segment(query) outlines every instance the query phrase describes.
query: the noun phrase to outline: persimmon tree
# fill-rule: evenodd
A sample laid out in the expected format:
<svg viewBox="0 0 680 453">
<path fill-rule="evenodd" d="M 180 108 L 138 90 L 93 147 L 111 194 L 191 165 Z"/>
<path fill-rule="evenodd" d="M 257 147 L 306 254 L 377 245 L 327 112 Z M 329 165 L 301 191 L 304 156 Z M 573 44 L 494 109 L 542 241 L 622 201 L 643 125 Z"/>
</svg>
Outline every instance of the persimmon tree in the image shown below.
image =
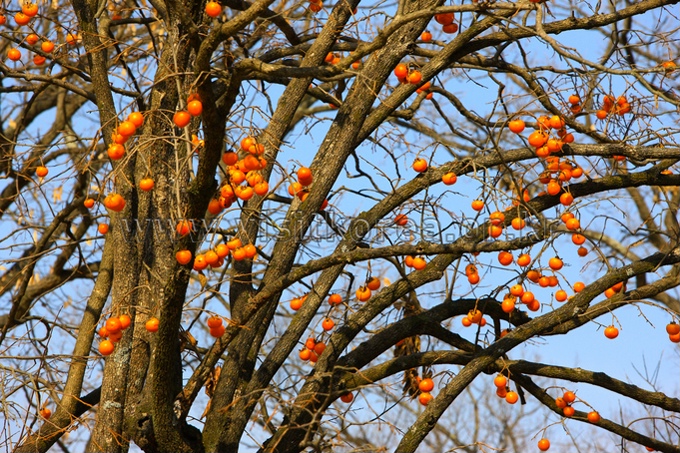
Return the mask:
<svg viewBox="0 0 680 453">
<path fill-rule="evenodd" d="M 106 2 L 66 0 L 34 4 L 6 0 L 0 8 L 0 156 L 2 405 L 6 449 L 17 452 L 47 451 L 53 446 L 101 451 L 225 452 L 258 448 L 264 452 L 361 450 L 367 442 L 396 451 L 514 448 L 524 452 L 527 441 L 545 451 L 554 431 L 582 425 L 612 437 L 622 450 L 678 452 L 680 399 L 652 385 L 635 385 L 615 370 L 573 368 L 553 356 L 535 360 L 522 346 L 564 335 L 577 343 L 588 329 L 599 331 L 591 350 L 634 331 L 654 349 L 680 342 L 679 128 L 676 56 L 680 26 L 674 1 L 487 2 L 296 2 L 264 0 Z M 503 413 L 472 425 L 482 430 L 448 429 L 445 421 L 488 399 L 504 403 Z M 637 420 L 600 410 L 577 392 L 591 387 L 649 415 Z M 534 430 L 511 423 L 521 411 L 541 414 Z M 623 315 L 633 307 L 641 316 Z"/>
</svg>

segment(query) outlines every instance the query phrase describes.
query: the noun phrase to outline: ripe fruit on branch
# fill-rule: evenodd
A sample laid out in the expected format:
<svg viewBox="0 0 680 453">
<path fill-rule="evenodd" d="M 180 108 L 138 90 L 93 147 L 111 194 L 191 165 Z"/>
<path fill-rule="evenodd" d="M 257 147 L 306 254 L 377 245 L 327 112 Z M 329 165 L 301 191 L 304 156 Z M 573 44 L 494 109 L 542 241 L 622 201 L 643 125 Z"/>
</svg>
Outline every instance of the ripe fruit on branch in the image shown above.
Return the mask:
<svg viewBox="0 0 680 453">
<path fill-rule="evenodd" d="M 206 323 L 210 329 L 215 329 L 221 326 L 222 324 L 222 318 L 216 315 L 212 315 L 214 316 L 209 317 L 207 322 Z"/>
<path fill-rule="evenodd" d="M 178 111 L 174 114 L 173 119 L 173 121 L 176 126 L 180 128 L 184 128 L 185 127 L 190 123 L 191 119 L 191 115 L 186 111 Z"/>
<path fill-rule="evenodd" d="M 149 332 L 153 333 L 159 330 L 159 320 L 155 317 L 151 317 L 145 324 L 145 329 Z"/>
<path fill-rule="evenodd" d="M 499 211 L 495 211 L 490 214 L 489 219 L 491 224 L 498 226 L 498 225 L 502 225 L 505 219 L 505 215 L 501 212 Z"/>
<path fill-rule="evenodd" d="M 502 311 L 506 313 L 510 313 L 514 311 L 516 306 L 516 298 L 511 296 L 509 297 L 505 297 L 501 303 L 501 307 Z"/>
<path fill-rule="evenodd" d="M 99 351 L 102 355 L 107 356 L 111 354 L 114 350 L 114 345 L 112 341 L 108 340 L 104 340 L 100 342 L 99 347 Z"/>
<path fill-rule="evenodd" d="M 562 269 L 563 265 L 563 261 L 559 258 L 558 257 L 554 257 L 549 260 L 549 266 L 551 269 L 556 271 Z"/>
<path fill-rule="evenodd" d="M 676 63 L 672 61 L 668 60 L 670 61 L 664 61 L 661 65 L 664 70 L 668 73 L 669 72 L 673 72 L 677 67 Z"/>
<path fill-rule="evenodd" d="M 151 178 L 146 177 L 148 178 L 143 178 L 139 183 L 139 188 L 143 191 L 147 192 L 152 190 L 154 188 L 155 184 L 154 180 Z"/>
<path fill-rule="evenodd" d="M 517 264 L 522 267 L 526 267 L 530 265 L 531 261 L 531 256 L 525 253 L 520 255 L 517 260 Z"/>
<path fill-rule="evenodd" d="M 177 234 L 182 237 L 187 235 L 193 231 L 193 222 L 185 219 L 178 222 L 176 229 Z"/>
<path fill-rule="evenodd" d="M 135 126 L 135 128 L 138 128 L 142 126 L 144 122 L 144 116 L 139 112 L 133 112 L 128 115 L 127 120 Z"/>
<path fill-rule="evenodd" d="M 229 248 L 226 244 L 222 243 L 220 244 L 219 244 L 215 247 L 215 251 L 217 254 L 219 258 L 224 258 L 229 255 L 230 250 Z"/>
<path fill-rule="evenodd" d="M 422 158 L 419 157 L 414 160 L 412 167 L 416 172 L 421 173 L 426 171 L 428 167 L 428 164 L 426 160 Z"/>
<path fill-rule="evenodd" d="M 524 293 L 524 289 L 522 285 L 520 284 L 515 284 L 517 285 L 513 285 L 510 289 L 510 294 L 513 296 L 517 297 L 521 297 Z"/>
<path fill-rule="evenodd" d="M 53 42 L 49 41 L 43 41 L 41 44 L 41 50 L 46 53 L 50 53 L 54 50 L 55 46 Z"/>
<path fill-rule="evenodd" d="M 114 212 L 119 212 L 123 210 L 126 204 L 125 200 L 120 194 L 116 193 L 111 193 L 105 197 L 104 202 L 104 206 Z"/>
<path fill-rule="evenodd" d="M 191 262 L 192 257 L 192 253 L 188 250 L 180 250 L 176 252 L 176 258 L 177 262 L 181 265 L 185 265 Z"/>
<path fill-rule="evenodd" d="M 117 143 L 113 143 L 108 147 L 107 152 L 108 157 L 112 160 L 118 160 L 125 156 L 125 149 L 123 145 Z"/>
<path fill-rule="evenodd" d="M 581 245 L 586 242 L 586 237 L 581 234 L 575 233 L 572 236 L 572 242 L 576 245 Z"/>
<path fill-rule="evenodd" d="M 553 179 L 548 184 L 546 188 L 547 193 L 552 196 L 554 196 L 560 193 L 562 189 L 561 185 L 558 181 Z"/>
<path fill-rule="evenodd" d="M 227 247 L 231 250 L 234 250 L 242 246 L 242 241 L 237 236 L 226 243 Z"/>
<path fill-rule="evenodd" d="M 465 269 L 465 273 L 467 276 L 479 273 L 477 268 L 474 264 L 470 263 L 471 264 L 466 265 Z"/>
<path fill-rule="evenodd" d="M 40 38 L 35 33 L 31 33 L 25 38 L 26 43 L 32 46 L 36 44 L 39 40 Z"/>
<path fill-rule="evenodd" d="M 678 324 L 674 321 L 666 325 L 666 332 L 670 335 L 676 335 L 680 333 L 680 324 Z"/>
<path fill-rule="evenodd" d="M 320 342 L 316 342 L 316 343 L 313 350 L 316 354 L 320 356 L 324 351 L 326 346 L 324 342 L 318 341 Z"/>
<path fill-rule="evenodd" d="M 559 130 L 560 129 L 564 128 L 565 124 L 565 119 L 557 115 L 555 115 L 550 118 L 549 123 L 551 128 Z"/>
<path fill-rule="evenodd" d="M 453 23 L 454 19 L 454 14 L 452 13 L 439 13 L 441 14 L 436 14 L 434 17 L 436 22 L 442 25 L 447 25 Z"/>
<path fill-rule="evenodd" d="M 290 308 L 295 311 L 299 310 L 302 307 L 303 303 L 303 298 L 297 297 L 290 301 Z"/>
<path fill-rule="evenodd" d="M 306 167 L 300 167 L 297 172 L 298 182 L 303 186 L 307 186 L 311 185 L 313 181 L 313 177 L 312 173 L 310 169 Z"/>
<path fill-rule="evenodd" d="M 610 339 L 615 339 L 619 334 L 619 330 L 615 326 L 611 325 L 604 329 L 604 336 Z"/>
<path fill-rule="evenodd" d="M 473 309 L 468 312 L 467 317 L 471 322 L 476 324 L 480 322 L 482 318 L 483 314 L 480 310 L 476 309 Z"/>
<path fill-rule="evenodd" d="M 481 200 L 474 200 L 471 204 L 472 209 L 476 211 L 481 211 L 484 207 L 484 202 Z"/>
<path fill-rule="evenodd" d="M 546 144 L 549 138 L 548 134 L 541 130 L 535 130 L 529 135 L 528 139 L 528 143 L 535 148 L 539 148 Z"/>
<path fill-rule="evenodd" d="M 418 94 L 425 92 L 429 92 L 432 85 L 430 81 L 427 81 L 419 86 L 419 87 L 416 91 L 417 95 Z"/>
<path fill-rule="evenodd" d="M 587 419 L 592 423 L 598 423 L 601 419 L 601 417 L 597 411 L 592 411 L 587 414 Z"/>
<path fill-rule="evenodd" d="M 254 258 L 256 256 L 257 252 L 257 248 L 252 244 L 247 244 L 243 247 L 245 255 L 245 258 L 250 259 Z"/>
<path fill-rule="evenodd" d="M 121 330 L 125 330 L 126 329 L 130 326 L 131 322 L 131 317 L 127 314 L 123 314 L 118 317 L 121 326 Z"/>
<path fill-rule="evenodd" d="M 448 34 L 453 34 L 457 32 L 459 28 L 458 24 L 454 22 L 449 24 L 443 25 L 442 30 L 443 31 Z"/>
<path fill-rule="evenodd" d="M 407 65 L 403 63 L 400 63 L 395 67 L 394 71 L 395 77 L 396 75 L 398 79 L 406 79 L 409 73 L 409 69 Z"/>
<path fill-rule="evenodd" d="M 187 111 L 193 116 L 197 116 L 201 115 L 203 108 L 201 101 L 197 100 L 193 100 L 187 104 Z"/>
<path fill-rule="evenodd" d="M 122 325 L 120 321 L 117 317 L 112 317 L 107 320 L 105 326 L 107 330 L 110 334 L 113 333 L 120 331 L 122 327 Z"/>
<path fill-rule="evenodd" d="M 541 275 L 538 271 L 531 269 L 533 270 L 529 270 L 526 275 L 529 280 L 534 283 L 538 283 L 539 279 L 540 279 Z"/>
<path fill-rule="evenodd" d="M 207 265 L 211 266 L 215 266 L 218 261 L 219 261 L 219 257 L 215 251 L 213 250 L 207 250 L 204 255 Z"/>
<path fill-rule="evenodd" d="M 379 289 L 381 285 L 380 281 L 381 280 L 376 277 L 371 277 L 367 280 L 366 285 L 370 290 L 375 291 Z"/>
<path fill-rule="evenodd" d="M 450 172 L 445 174 L 442 177 L 442 182 L 446 185 L 452 185 L 456 183 L 457 179 L 456 173 Z"/>
<path fill-rule="evenodd" d="M 555 294 L 555 300 L 559 302 L 563 302 L 567 300 L 568 296 L 566 292 L 566 291 L 559 289 L 561 290 L 556 291 Z"/>
<path fill-rule="evenodd" d="M 356 291 L 356 296 L 359 301 L 364 302 L 370 299 L 370 298 L 372 294 L 371 290 L 366 286 L 360 286 Z"/>
<path fill-rule="evenodd" d="M 36 168 L 36 175 L 41 178 L 43 178 L 47 175 L 49 171 L 47 167 L 41 165 Z"/>
<path fill-rule="evenodd" d="M 122 122 L 118 125 L 117 130 L 118 134 L 125 136 L 129 136 L 133 135 L 136 131 L 136 126 L 130 121 L 127 120 Z"/>
<path fill-rule="evenodd" d="M 419 390 L 422 392 L 431 392 L 434 388 L 434 383 L 432 379 L 430 378 L 423 378 L 419 383 Z"/>
<path fill-rule="evenodd" d="M 231 165 L 229 166 L 236 164 L 238 161 L 238 155 L 237 153 L 232 151 L 227 151 L 229 152 L 225 152 L 222 156 L 222 160 L 225 165 Z"/>
<path fill-rule="evenodd" d="M 340 400 L 345 403 L 349 403 L 353 401 L 353 394 L 350 392 L 346 393 L 344 393 L 344 394 L 340 396 Z"/>
<path fill-rule="evenodd" d="M 221 324 L 221 321 L 220 324 L 213 328 L 212 326 L 209 330 L 210 335 L 215 338 L 219 338 L 220 337 L 224 334 L 226 330 L 225 326 Z"/>
<path fill-rule="evenodd" d="M 407 77 L 407 81 L 411 84 L 418 85 L 422 80 L 422 76 L 421 72 L 417 70 L 413 70 Z"/>
<path fill-rule="evenodd" d="M 539 310 L 541 306 L 540 302 L 536 299 L 533 300 L 533 301 L 527 304 L 527 307 L 530 311 L 535 312 Z"/>
<path fill-rule="evenodd" d="M 498 260 L 500 264 L 504 266 L 508 266 L 513 263 L 514 259 L 512 253 L 511 253 L 507 251 L 500 251 L 498 255 Z"/>
<path fill-rule="evenodd" d="M 513 391 L 508 391 L 506 394 L 505 398 L 508 403 L 511 404 L 515 404 L 519 399 L 519 394 Z"/>
<path fill-rule="evenodd" d="M 27 16 L 31 18 L 36 16 L 38 13 L 38 5 L 30 2 L 27 2 L 22 5 L 22 12 Z"/>
<path fill-rule="evenodd" d="M 408 223 L 408 218 L 405 214 L 401 213 L 395 216 L 394 223 L 399 226 L 406 226 Z"/>
<path fill-rule="evenodd" d="M 426 406 L 430 403 L 429 402 L 434 398 L 431 394 L 427 392 L 424 392 L 419 395 L 419 401 L 421 405 Z"/>
<path fill-rule="evenodd" d="M 543 438 L 539 440 L 537 445 L 538 445 L 539 450 L 543 451 L 547 451 L 550 447 L 550 443 L 548 439 L 544 438 Z"/>
<path fill-rule="evenodd" d="M 215 18 L 217 17 L 221 14 L 222 10 L 222 6 L 217 2 L 213 1 L 209 1 L 206 5 L 205 10 L 206 14 L 210 17 Z"/>
<path fill-rule="evenodd" d="M 67 44 L 73 46 L 79 44 L 82 40 L 82 36 L 78 33 L 72 33 L 68 32 L 65 39 Z"/>
<path fill-rule="evenodd" d="M 494 385 L 499 388 L 505 388 L 507 385 L 507 379 L 504 375 L 500 374 L 494 378 Z"/>
<path fill-rule="evenodd" d="M 426 260 L 423 257 L 419 256 L 415 256 L 413 260 L 413 268 L 416 270 L 421 270 L 425 268 L 427 264 Z"/>
<path fill-rule="evenodd" d="M 301 308 L 307 296 L 308 295 L 304 295 L 302 296 L 291 300 L 290 305 L 291 309 L 295 310 L 296 311 L 300 308 Z M 313 347 L 308 348 L 313 350 Z"/>
<path fill-rule="evenodd" d="M 535 299 L 535 298 L 534 294 L 530 291 L 525 291 L 520 298 L 523 304 L 528 304 L 532 303 Z"/>
<path fill-rule="evenodd" d="M 560 197 L 560 203 L 565 206 L 569 206 L 573 203 L 574 199 L 573 195 L 572 194 L 568 192 L 564 192 Z"/>
<path fill-rule="evenodd" d="M 312 351 L 311 350 L 307 348 L 304 348 L 300 350 L 299 354 L 299 358 L 304 361 L 309 361 L 311 357 L 312 353 Z"/>
<path fill-rule="evenodd" d="M 22 11 L 20 11 L 15 14 L 14 19 L 17 25 L 22 26 L 27 24 L 30 22 L 31 18 Z"/>
<path fill-rule="evenodd" d="M 571 231 L 575 231 L 579 229 L 580 227 L 580 222 L 577 218 L 573 217 L 568 219 L 565 223 L 566 228 Z"/>
<path fill-rule="evenodd" d="M 254 191 L 252 187 L 246 186 L 236 186 L 235 189 L 235 193 L 238 198 L 244 201 L 246 201 L 253 197 L 254 193 Z"/>
<path fill-rule="evenodd" d="M 471 274 L 467 276 L 468 280 L 468 281 L 471 285 L 475 285 L 479 283 L 481 279 L 482 278 L 478 275 L 480 274 Z"/>
<path fill-rule="evenodd" d="M 322 322 L 322 327 L 325 331 L 329 331 L 332 330 L 335 324 L 333 320 L 330 318 L 325 318 Z"/>
<path fill-rule="evenodd" d="M 255 193 L 259 196 L 265 196 L 269 191 L 269 185 L 266 181 L 262 181 L 254 185 L 253 189 Z"/>
<path fill-rule="evenodd" d="M 516 120 L 511 120 L 508 124 L 508 128 L 514 133 L 518 134 L 522 132 L 525 128 L 525 124 L 523 120 L 519 119 L 514 119 Z"/>
<path fill-rule="evenodd" d="M 7 51 L 7 58 L 8 58 L 13 61 L 17 61 L 21 60 L 21 50 L 12 48 Z"/>
</svg>

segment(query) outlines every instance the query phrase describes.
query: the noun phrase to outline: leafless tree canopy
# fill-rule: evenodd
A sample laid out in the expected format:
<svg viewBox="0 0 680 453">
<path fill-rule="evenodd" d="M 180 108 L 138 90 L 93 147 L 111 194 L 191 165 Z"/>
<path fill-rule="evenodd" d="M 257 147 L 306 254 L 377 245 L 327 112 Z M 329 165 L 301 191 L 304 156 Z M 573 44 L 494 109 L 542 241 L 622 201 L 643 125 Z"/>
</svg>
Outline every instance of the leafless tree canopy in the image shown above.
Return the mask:
<svg viewBox="0 0 680 453">
<path fill-rule="evenodd" d="M 600 326 L 593 350 L 616 341 L 617 332 L 640 332 L 640 342 L 677 353 L 680 306 L 680 127 L 677 58 L 680 36 L 677 0 L 550 1 L 348 1 L 225 0 L 220 3 L 189 0 L 58 0 L 34 3 L 5 0 L 0 7 L 0 416 L 5 451 L 198 452 L 398 451 L 533 451 L 537 441 L 564 427 L 588 426 L 622 451 L 680 452 L 679 399 L 649 375 L 647 385 L 636 385 L 613 370 L 572 368 L 557 358 L 527 354 L 524 346 L 566 335 L 575 341 Z M 628 414 L 606 413 L 569 392 L 587 387 L 626 401 Z M 596 440 L 572 440 L 598 452 Z M 518 421 L 539 419 L 532 429 Z"/>
</svg>

